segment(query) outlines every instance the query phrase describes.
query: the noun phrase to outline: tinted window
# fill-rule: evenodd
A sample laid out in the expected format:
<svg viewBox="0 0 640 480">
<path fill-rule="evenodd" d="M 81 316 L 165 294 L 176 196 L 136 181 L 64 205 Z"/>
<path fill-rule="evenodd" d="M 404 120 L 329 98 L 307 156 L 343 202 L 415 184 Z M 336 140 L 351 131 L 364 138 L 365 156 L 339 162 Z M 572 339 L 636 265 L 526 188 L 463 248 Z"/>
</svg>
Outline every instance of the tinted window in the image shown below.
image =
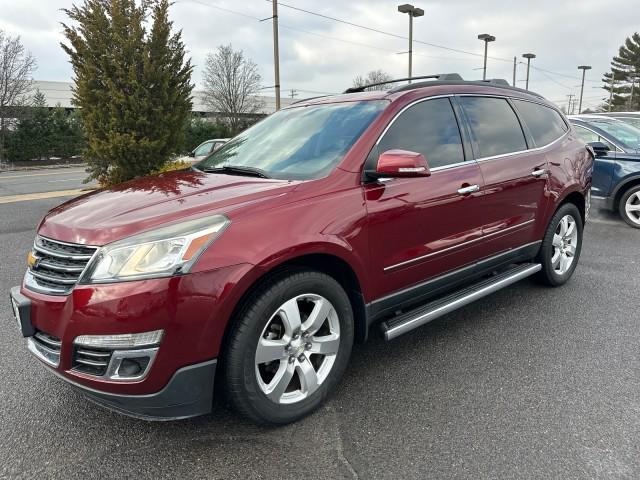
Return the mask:
<svg viewBox="0 0 640 480">
<path fill-rule="evenodd" d="M 505 99 L 484 97 L 462 97 L 461 100 L 468 118 L 479 149 L 478 157 L 487 157 L 519 151 L 527 149 L 525 138 L 518 120 L 513 110 Z"/>
<path fill-rule="evenodd" d="M 452 164 L 463 162 L 464 158 L 462 143 L 458 125 L 450 102 L 447 97 L 421 102 L 409 108 L 396 119 L 380 141 L 379 148 L 380 153 L 393 149 L 402 149 L 422 153 L 428 161 L 430 168 L 435 168 Z"/>
<path fill-rule="evenodd" d="M 567 130 L 567 126 L 558 112 L 548 107 L 527 101 L 513 100 L 513 101 L 523 120 L 533 137 L 534 142 L 537 147 L 546 145 L 561 137 Z"/>
<path fill-rule="evenodd" d="M 601 142 L 607 145 L 613 151 L 618 150 L 615 146 L 605 139 L 599 135 L 583 127 L 576 125 L 574 125 L 576 133 L 577 133 L 578 137 L 586 143 L 595 142 Z"/>
</svg>

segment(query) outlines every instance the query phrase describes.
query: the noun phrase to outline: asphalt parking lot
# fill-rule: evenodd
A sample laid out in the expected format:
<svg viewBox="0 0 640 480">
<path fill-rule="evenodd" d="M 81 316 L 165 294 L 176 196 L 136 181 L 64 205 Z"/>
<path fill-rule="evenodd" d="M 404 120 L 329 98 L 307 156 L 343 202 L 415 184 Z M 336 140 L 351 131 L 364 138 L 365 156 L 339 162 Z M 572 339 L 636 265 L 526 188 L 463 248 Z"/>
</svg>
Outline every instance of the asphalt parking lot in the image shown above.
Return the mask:
<svg viewBox="0 0 640 480">
<path fill-rule="evenodd" d="M 25 257 L 42 214 L 63 201 L 62 197 L 0 204 L 0 432 L 0 478 L 210 478 L 214 479 L 363 478 L 640 478 L 640 230 L 633 230 L 611 214 L 596 213 L 586 229 L 581 262 L 570 284 L 558 289 L 543 288 L 528 279 L 391 342 L 375 339 L 354 349 L 351 365 L 336 394 L 314 415 L 294 425 L 278 428 L 257 428 L 237 416 L 224 405 L 218 403 L 213 415 L 180 422 L 150 423 L 121 416 L 95 406 L 48 372 L 28 353 L 11 316 L 8 288 L 19 283 L 25 268 Z"/>
</svg>

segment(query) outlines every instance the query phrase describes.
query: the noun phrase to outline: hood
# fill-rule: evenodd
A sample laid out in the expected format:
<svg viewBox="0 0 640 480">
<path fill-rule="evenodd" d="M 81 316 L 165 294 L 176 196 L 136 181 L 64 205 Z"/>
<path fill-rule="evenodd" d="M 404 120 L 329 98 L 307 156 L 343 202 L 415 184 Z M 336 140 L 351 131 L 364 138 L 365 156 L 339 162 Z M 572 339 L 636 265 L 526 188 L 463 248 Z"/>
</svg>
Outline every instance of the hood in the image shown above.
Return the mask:
<svg viewBox="0 0 640 480">
<path fill-rule="evenodd" d="M 103 245 L 159 226 L 209 214 L 230 213 L 235 209 L 283 196 L 300 182 L 206 173 L 193 170 L 166 173 L 156 176 L 146 177 L 90 193 L 71 200 L 51 210 L 41 222 L 38 234 L 61 241 L 91 245 Z"/>
</svg>

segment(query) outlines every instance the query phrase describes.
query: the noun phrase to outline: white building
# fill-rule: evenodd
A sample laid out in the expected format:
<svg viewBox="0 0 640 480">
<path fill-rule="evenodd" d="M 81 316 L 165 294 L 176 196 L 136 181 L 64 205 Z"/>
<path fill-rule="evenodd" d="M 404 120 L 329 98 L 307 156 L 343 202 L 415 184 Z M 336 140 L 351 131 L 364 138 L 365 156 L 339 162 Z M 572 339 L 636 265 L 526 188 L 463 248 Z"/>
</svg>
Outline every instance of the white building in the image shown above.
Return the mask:
<svg viewBox="0 0 640 480">
<path fill-rule="evenodd" d="M 40 90 L 46 98 L 47 106 L 52 107 L 59 105 L 66 109 L 76 108 L 71 104 L 72 96 L 72 82 L 44 81 L 35 80 L 34 83 L 34 89 Z M 206 116 L 215 116 L 217 112 L 213 112 L 211 108 L 205 104 L 203 92 L 194 90 L 193 95 L 193 112 Z M 275 97 L 265 96 L 259 96 L 263 103 L 263 107 L 259 113 L 262 115 L 267 115 L 275 111 Z M 291 104 L 294 100 L 282 97 L 280 102 L 283 107 Z"/>
</svg>

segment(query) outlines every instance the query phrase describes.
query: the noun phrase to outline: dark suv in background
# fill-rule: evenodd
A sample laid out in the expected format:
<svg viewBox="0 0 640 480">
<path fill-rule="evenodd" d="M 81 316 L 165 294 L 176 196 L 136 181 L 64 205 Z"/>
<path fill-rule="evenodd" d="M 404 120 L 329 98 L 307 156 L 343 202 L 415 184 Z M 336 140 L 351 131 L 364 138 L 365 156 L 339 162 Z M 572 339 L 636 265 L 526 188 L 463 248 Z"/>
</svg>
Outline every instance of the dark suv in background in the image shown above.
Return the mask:
<svg viewBox="0 0 640 480">
<path fill-rule="evenodd" d="M 341 95 L 306 100 L 279 111 L 239 135 L 191 169 L 144 178 L 78 197 L 50 211 L 39 225 L 23 284 L 11 291 L 15 314 L 29 349 L 50 370 L 108 408 L 144 418 L 183 418 L 210 412 L 214 388 L 223 390 L 239 412 L 260 423 L 291 423 L 317 408 L 336 386 L 347 366 L 353 343 L 364 341 L 373 327 L 389 340 L 532 274 L 551 287 L 567 283 L 578 263 L 590 199 L 592 156 L 563 115 L 540 95 L 490 82 L 464 82 L 459 76 L 437 77 L 378 93 L 352 89 Z"/>
<path fill-rule="evenodd" d="M 620 120 L 601 115 L 581 115 L 569 117 L 574 126 L 576 132 L 581 139 L 592 147 L 595 153 L 595 161 L 593 175 L 593 197 L 600 207 L 613 211 L 617 211 L 626 223 L 635 228 L 640 228 L 640 130 Z"/>
</svg>

